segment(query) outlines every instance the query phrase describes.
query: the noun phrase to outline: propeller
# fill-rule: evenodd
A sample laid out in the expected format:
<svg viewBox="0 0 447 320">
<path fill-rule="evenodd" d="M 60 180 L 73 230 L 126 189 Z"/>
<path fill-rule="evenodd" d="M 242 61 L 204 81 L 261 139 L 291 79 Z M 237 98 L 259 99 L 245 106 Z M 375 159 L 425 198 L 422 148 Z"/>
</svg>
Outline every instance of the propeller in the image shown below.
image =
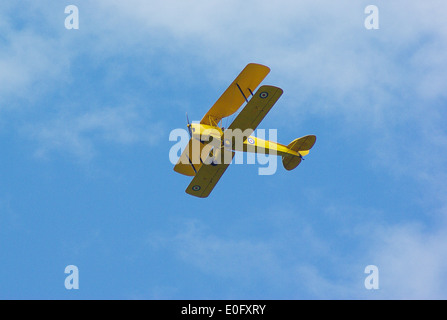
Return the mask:
<svg viewBox="0 0 447 320">
<path fill-rule="evenodd" d="M 192 133 L 191 124 L 189 120 L 188 114 L 186 113 L 187 126 L 190 137 L 191 139 L 192 137 Z"/>
</svg>

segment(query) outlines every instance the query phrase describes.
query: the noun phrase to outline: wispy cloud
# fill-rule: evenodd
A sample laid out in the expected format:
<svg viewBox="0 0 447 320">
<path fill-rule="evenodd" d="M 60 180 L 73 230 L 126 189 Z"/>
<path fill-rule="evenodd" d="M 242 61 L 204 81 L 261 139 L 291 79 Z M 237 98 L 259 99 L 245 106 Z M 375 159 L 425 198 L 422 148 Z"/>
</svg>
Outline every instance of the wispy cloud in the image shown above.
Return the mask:
<svg viewBox="0 0 447 320">
<path fill-rule="evenodd" d="M 361 3 L 343 0 L 322 5 L 309 1 L 278 1 L 274 7 L 267 1 L 250 1 L 243 5 L 244 10 L 234 10 L 242 5 L 236 1 L 167 1 L 156 4 L 133 0 L 125 3 L 117 1 L 100 1 L 101 12 L 112 12 L 114 18 L 108 20 L 104 27 L 114 31 L 117 25 L 123 26 L 115 31 L 123 34 L 124 22 L 131 20 L 130 30 L 136 31 L 136 38 L 140 39 L 144 34 L 157 40 L 153 47 L 181 51 L 184 56 L 193 55 L 203 60 L 202 66 L 212 75 L 212 85 L 218 84 L 224 87 L 239 69 L 248 62 L 258 62 L 267 64 L 273 69 L 267 81 L 272 81 L 286 89 L 281 101 L 287 119 L 301 121 L 311 114 L 334 116 L 346 122 L 356 130 L 360 127 L 368 128 L 377 134 L 407 120 L 416 117 L 420 108 L 413 102 L 443 98 L 447 89 L 443 76 L 447 71 L 447 63 L 442 53 L 447 45 L 447 33 L 443 18 L 447 9 L 442 1 L 432 1 L 426 4 L 409 4 L 403 1 L 388 3 L 379 3 L 381 28 L 373 31 L 364 29 L 364 9 L 368 3 Z M 173 61 L 173 67 L 182 68 L 177 61 Z M 198 74 L 204 73 L 199 67 Z"/>
<path fill-rule="evenodd" d="M 18 107 L 18 100 L 22 104 L 21 109 L 25 108 L 45 91 L 54 83 L 66 81 L 72 55 L 62 36 L 63 28 L 51 28 L 57 25 L 57 20 L 53 13 L 52 6 L 46 7 L 45 2 L 37 4 L 37 3 L 28 2 L 21 5 L 19 10 L 16 3 L 2 4 L 0 8 L 0 18 L 1 22 L 0 33 L 0 110 Z"/>
<path fill-rule="evenodd" d="M 445 221 L 435 228 L 428 228 L 420 223 L 407 223 L 379 228 L 374 230 L 374 245 L 370 248 L 369 259 L 378 265 L 380 275 L 380 290 L 377 294 L 378 297 L 388 299 L 445 299 L 447 295 L 445 288 L 447 276 L 447 269 L 446 229 Z"/>
<path fill-rule="evenodd" d="M 336 202 L 323 192 L 313 196 L 309 203 L 302 203 L 299 211 L 289 208 L 283 202 L 281 209 L 276 206 L 262 210 L 253 209 L 253 214 L 246 213 L 237 217 L 228 217 L 232 222 L 225 223 L 225 230 L 199 219 L 187 219 L 177 223 L 174 231 L 152 233 L 146 242 L 152 249 L 173 253 L 185 264 L 211 276 L 216 276 L 225 281 L 238 283 L 237 290 L 233 290 L 230 286 L 220 290 L 216 298 L 253 298 L 253 292 L 259 293 L 255 298 L 291 299 L 304 298 L 327 299 L 443 299 L 447 295 L 444 289 L 447 269 L 446 229 L 445 218 L 437 219 L 436 227 L 410 219 L 401 220 L 390 217 L 393 213 L 384 208 L 349 204 L 342 200 Z M 366 266 L 372 264 L 379 268 L 379 290 L 368 291 L 364 285 Z M 260 230 L 263 236 L 249 234 L 249 225 Z"/>
<path fill-rule="evenodd" d="M 40 157 L 46 157 L 50 153 L 56 151 L 70 154 L 82 160 L 89 160 L 96 154 L 99 144 L 107 143 L 128 146 L 137 144 L 146 145 L 155 145 L 163 136 L 163 132 L 161 124 L 151 119 L 148 113 L 138 108 L 130 106 L 125 107 L 105 108 L 99 108 L 92 111 L 79 114 L 61 114 L 53 119 L 35 125 L 31 125 L 25 128 L 24 132 L 32 138 L 36 142 L 38 147 L 36 155 Z"/>
<path fill-rule="evenodd" d="M 222 232 L 199 220 L 189 220 L 181 222 L 174 235 L 162 233 L 151 234 L 146 242 L 153 248 L 174 253 L 182 262 L 194 267 L 206 274 L 219 278 L 228 283 L 239 283 L 234 289 L 230 286 L 221 289 L 214 298 L 239 298 L 284 299 L 313 298 L 320 299 L 360 297 L 365 293 L 362 280 L 363 269 L 352 263 L 353 257 L 337 257 L 341 250 L 334 250 L 337 244 L 329 242 L 320 232 L 318 227 L 306 218 L 297 216 L 293 211 L 275 209 L 267 212 L 275 212 L 274 218 L 264 212 L 256 211 L 259 218 L 250 222 L 260 229 L 265 224 L 269 225 L 268 232 L 262 237 L 251 237 L 240 231 L 238 227 L 247 223 L 244 219 L 238 219 L 226 225 L 230 229 L 234 229 L 234 232 Z M 322 268 L 317 266 L 322 262 L 328 266 Z"/>
</svg>

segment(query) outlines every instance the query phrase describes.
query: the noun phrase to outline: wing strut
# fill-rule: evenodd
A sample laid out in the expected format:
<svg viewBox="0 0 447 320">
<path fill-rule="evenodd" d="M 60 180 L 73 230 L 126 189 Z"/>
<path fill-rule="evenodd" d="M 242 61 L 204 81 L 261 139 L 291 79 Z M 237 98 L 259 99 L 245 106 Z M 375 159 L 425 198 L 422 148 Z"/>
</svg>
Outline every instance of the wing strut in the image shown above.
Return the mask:
<svg viewBox="0 0 447 320">
<path fill-rule="evenodd" d="M 236 84 L 242 95 L 248 104 L 248 99 L 247 98 L 243 92 L 243 91 L 239 85 L 237 82 Z"/>
<path fill-rule="evenodd" d="M 189 162 L 193 169 L 195 173 L 196 175 L 197 173 L 197 171 L 190 158 L 188 157 Z"/>
</svg>

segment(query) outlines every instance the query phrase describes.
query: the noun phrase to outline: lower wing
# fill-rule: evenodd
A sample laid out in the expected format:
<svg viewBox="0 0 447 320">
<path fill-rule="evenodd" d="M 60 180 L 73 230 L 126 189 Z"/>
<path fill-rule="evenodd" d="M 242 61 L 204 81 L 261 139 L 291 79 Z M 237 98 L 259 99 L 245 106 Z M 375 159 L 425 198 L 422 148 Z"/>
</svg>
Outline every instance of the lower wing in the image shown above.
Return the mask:
<svg viewBox="0 0 447 320">
<path fill-rule="evenodd" d="M 228 167 L 235 154 L 233 151 L 229 151 L 224 148 L 222 150 L 222 158 L 227 160 L 220 164 L 212 164 L 202 165 L 199 171 L 198 171 L 186 190 L 186 193 L 197 197 L 204 198 L 208 197 L 211 192 L 214 188 L 217 183 Z"/>
<path fill-rule="evenodd" d="M 203 151 L 204 146 L 201 142 L 196 139 L 190 139 L 190 140 L 181 155 L 177 163 L 174 167 L 174 170 L 179 173 L 189 176 L 194 176 L 200 169 L 203 164 L 201 157 L 202 149 Z"/>
</svg>

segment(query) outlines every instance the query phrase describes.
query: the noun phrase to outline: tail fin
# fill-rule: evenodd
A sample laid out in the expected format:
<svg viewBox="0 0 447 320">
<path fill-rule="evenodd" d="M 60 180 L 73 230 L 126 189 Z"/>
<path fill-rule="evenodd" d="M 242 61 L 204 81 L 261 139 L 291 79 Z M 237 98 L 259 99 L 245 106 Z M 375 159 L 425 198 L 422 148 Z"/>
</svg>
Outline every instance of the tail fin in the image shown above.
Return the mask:
<svg viewBox="0 0 447 320">
<path fill-rule="evenodd" d="M 301 163 L 302 157 L 308 154 L 310 149 L 312 148 L 316 141 L 316 135 L 309 135 L 293 140 L 287 147 L 291 150 L 297 152 L 300 156 L 292 155 L 286 155 L 282 156 L 282 161 L 283 165 L 286 170 L 292 170 L 295 168 Z"/>
</svg>

